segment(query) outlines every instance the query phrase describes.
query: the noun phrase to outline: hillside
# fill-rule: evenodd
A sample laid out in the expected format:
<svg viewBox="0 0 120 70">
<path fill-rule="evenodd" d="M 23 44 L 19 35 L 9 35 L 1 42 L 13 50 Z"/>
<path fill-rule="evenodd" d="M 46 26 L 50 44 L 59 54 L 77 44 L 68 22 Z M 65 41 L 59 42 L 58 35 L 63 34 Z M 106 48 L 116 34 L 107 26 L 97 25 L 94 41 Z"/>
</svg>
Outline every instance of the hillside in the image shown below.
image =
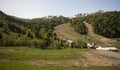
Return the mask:
<svg viewBox="0 0 120 70">
<path fill-rule="evenodd" d="M 70 23 L 64 23 L 66 24 L 59 25 L 54 28 L 55 30 L 54 31 L 57 35 L 59 38 L 63 39 L 63 38 L 72 40 L 77 41 L 79 39 L 80 35 L 74 31 L 75 30 L 71 27 Z"/>
<path fill-rule="evenodd" d="M 75 31 L 75 32 L 79 33 L 79 34 L 84 36 L 83 39 L 80 40 L 85 40 L 85 42 L 91 42 L 89 43 L 93 42 L 97 44 L 99 47 L 99 45 L 104 46 L 113 46 L 119 48 L 120 48 L 119 40 L 120 36 L 119 38 L 120 34 L 120 17 L 119 19 L 120 15 L 120 11 L 116 11 L 102 12 L 99 11 L 94 13 L 88 14 L 82 14 L 84 15 L 80 14 L 79 16 L 79 14 L 75 17 L 72 19 L 71 20 L 71 24 Z M 84 24 L 85 23 L 87 24 Z"/>
<path fill-rule="evenodd" d="M 120 38 L 120 17 L 119 19 L 120 15 L 120 11 L 116 11 L 102 12 L 99 11 L 91 14 L 86 15 L 88 16 L 84 16 L 85 21 L 86 21 L 91 24 L 94 30 L 94 33 L 104 36 L 108 38 Z"/>
<path fill-rule="evenodd" d="M 68 22 L 68 18 L 61 16 L 52 16 L 40 18 L 28 19 L 20 18 L 12 16 L 6 14 L 1 11 L 0 12 L 0 46 L 23 46 L 36 47 L 44 49 L 46 49 L 53 43 L 54 43 L 56 35 L 55 37 L 55 34 L 53 32 L 53 28 L 58 25 L 64 23 Z M 53 48 L 51 47 L 49 47 L 49 48 Z"/>
<path fill-rule="evenodd" d="M 99 41 L 104 43 L 104 46 L 111 46 L 111 44 L 109 43 L 118 42 L 116 40 L 105 37 L 94 33 L 93 31 L 94 31 L 91 25 L 87 23 L 85 23 L 85 25 L 88 29 L 88 34 L 92 37 L 94 37 Z"/>
<path fill-rule="evenodd" d="M 84 35 L 85 34 L 80 34 L 74 30 L 74 29 L 71 25 L 70 23 L 67 23 L 59 25 L 54 28 L 55 30 L 54 31 L 60 39 L 63 39 L 72 40 L 76 42 L 79 40 L 83 41 L 87 43 L 93 43 L 93 42 L 97 44 L 97 45 L 106 46 L 114 46 L 118 48 L 119 50 L 120 48 L 120 46 L 119 41 L 109 38 L 104 37 L 100 35 L 98 35 L 94 33 L 91 25 L 87 23 L 85 23 L 85 27 L 86 26 L 88 30 L 88 34 Z"/>
<path fill-rule="evenodd" d="M 114 38 L 118 38 L 119 36 L 119 25 L 119 11 L 106 12 L 100 13 L 102 12 L 98 12 L 86 15 L 87 16 L 79 16 L 70 19 L 63 16 L 51 16 L 40 18 L 28 19 L 20 18 L 13 16 L 8 15 L 0 11 L 0 45 L 3 46 L 29 46 L 43 48 L 54 48 L 52 47 L 48 47 L 54 44 L 55 46 L 55 44 L 60 46 L 61 42 L 57 41 L 57 42 L 55 41 L 57 37 L 58 36 L 60 38 L 64 38 L 73 40 L 77 41 L 80 40 L 87 43 L 88 42 L 92 43 L 93 42 L 94 42 L 101 45 L 106 46 L 117 46 L 120 44 L 116 41 L 111 39 L 105 38 L 106 37 Z M 91 22 L 92 27 L 89 26 L 89 30 L 84 24 L 83 21 Z M 55 35 L 53 31 L 54 31 L 54 26 L 55 28 L 55 33 L 57 33 L 57 36 Z M 62 23 L 67 23 L 68 21 L 70 24 L 64 24 Z M 93 32 L 90 32 L 91 29 L 93 29 Z M 103 36 L 106 36 L 104 38 L 103 40 Z M 71 23 L 72 27 L 70 26 Z M 101 18 L 103 17 L 104 19 Z M 59 25 L 62 24 L 64 25 Z M 88 34 L 90 33 L 91 35 Z M 55 27 L 56 25 L 57 27 Z M 45 45 L 46 47 L 44 47 Z M 113 20 L 114 19 L 116 20 Z M 60 26 L 57 26 L 58 25 Z"/>
</svg>

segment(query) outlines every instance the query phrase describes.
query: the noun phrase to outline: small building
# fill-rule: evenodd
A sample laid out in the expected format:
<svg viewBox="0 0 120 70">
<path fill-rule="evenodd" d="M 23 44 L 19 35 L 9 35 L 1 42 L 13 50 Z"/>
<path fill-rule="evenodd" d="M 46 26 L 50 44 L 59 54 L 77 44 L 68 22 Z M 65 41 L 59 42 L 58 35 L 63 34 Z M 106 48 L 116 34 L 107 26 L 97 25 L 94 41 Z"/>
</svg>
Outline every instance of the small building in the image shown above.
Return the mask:
<svg viewBox="0 0 120 70">
<path fill-rule="evenodd" d="M 73 45 L 74 41 L 72 40 L 67 40 L 67 44 L 69 47 L 73 47 Z"/>
</svg>

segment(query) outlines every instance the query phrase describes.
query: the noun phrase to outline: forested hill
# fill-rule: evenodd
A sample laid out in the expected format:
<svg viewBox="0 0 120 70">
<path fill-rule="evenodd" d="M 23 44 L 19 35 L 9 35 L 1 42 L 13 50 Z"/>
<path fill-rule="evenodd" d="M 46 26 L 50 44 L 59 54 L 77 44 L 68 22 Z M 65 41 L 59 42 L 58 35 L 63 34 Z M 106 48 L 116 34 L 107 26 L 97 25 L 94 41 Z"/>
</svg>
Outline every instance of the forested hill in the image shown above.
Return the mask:
<svg viewBox="0 0 120 70">
<path fill-rule="evenodd" d="M 88 31 L 83 22 L 85 21 L 91 24 L 93 24 L 92 25 L 94 32 L 95 33 L 106 37 L 113 38 L 120 38 L 120 11 L 102 12 L 101 11 L 94 13 L 85 15 L 80 15 L 70 19 L 63 16 L 51 16 L 40 18 L 28 19 L 20 18 L 12 16 L 6 14 L 1 11 L 0 12 L 0 46 L 29 46 L 43 48 L 43 49 L 50 48 L 48 49 L 57 48 L 61 48 L 61 46 L 64 46 L 64 43 L 58 39 L 56 34 L 54 33 L 53 32 L 55 26 L 65 23 L 69 22 L 71 19 L 71 24 L 75 30 L 77 32 L 81 34 L 87 34 L 87 30 Z"/>
<path fill-rule="evenodd" d="M 83 14 L 79 14 L 74 18 L 73 18 L 71 22 L 73 27 L 74 27 L 77 32 L 81 34 L 87 34 L 87 28 L 84 26 L 83 21 L 86 21 L 88 23 L 92 24 L 92 25 L 94 32 L 94 33 L 110 38 L 120 38 L 120 11 L 115 11 L 105 12 L 100 11 L 90 14 L 85 15 L 87 14 L 85 14 L 81 15 Z"/>
<path fill-rule="evenodd" d="M 87 22 L 92 24 L 93 28 L 95 33 L 109 38 L 120 38 L 120 11 L 105 12 L 99 12 L 101 11 L 91 14 L 90 14 L 86 16 L 85 17 L 85 18 Z"/>
<path fill-rule="evenodd" d="M 68 22 L 68 18 L 61 16 L 51 16 L 40 18 L 31 19 L 27 19 L 19 18 L 12 16 L 6 14 L 1 11 L 0 12 L 0 46 L 32 46 L 42 48 L 52 48 L 47 46 L 49 46 L 55 43 L 54 42 L 54 41 L 56 37 L 56 34 L 53 33 L 53 30 L 54 26 Z"/>
</svg>

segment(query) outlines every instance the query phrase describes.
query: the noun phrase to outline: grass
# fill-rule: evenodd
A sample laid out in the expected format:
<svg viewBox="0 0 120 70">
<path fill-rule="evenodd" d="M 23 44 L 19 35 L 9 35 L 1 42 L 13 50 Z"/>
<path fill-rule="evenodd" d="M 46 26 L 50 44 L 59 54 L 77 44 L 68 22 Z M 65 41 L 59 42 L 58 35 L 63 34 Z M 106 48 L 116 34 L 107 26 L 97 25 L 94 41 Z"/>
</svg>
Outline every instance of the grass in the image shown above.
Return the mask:
<svg viewBox="0 0 120 70">
<path fill-rule="evenodd" d="M 97 66 L 83 67 L 67 67 L 53 66 L 37 66 L 25 64 L 20 63 L 16 63 L 4 62 L 5 63 L 1 62 L 0 63 L 0 70 L 119 70 L 119 68 L 112 67 L 106 66 Z"/>
<path fill-rule="evenodd" d="M 83 66 L 78 63 L 78 65 L 77 65 L 75 65 L 77 61 L 80 62 L 78 59 L 86 59 L 86 58 L 83 53 L 85 52 L 89 53 L 91 51 L 88 49 L 80 49 L 70 48 L 59 50 L 44 50 L 36 48 L 23 47 L 23 46 L 18 47 L 14 46 L 15 47 L 0 47 L 0 70 L 114 70 L 118 68 L 119 67 L 107 66 L 90 66 L 88 65 L 89 67 L 79 67 L 79 65 L 81 66 Z M 41 65 L 43 62 L 43 66 Z M 84 61 L 87 62 L 87 61 L 88 60 Z M 58 65 L 55 64 L 58 63 Z M 70 61 L 70 66 L 69 64 Z M 74 61 L 76 62 L 73 62 Z M 35 66 L 36 65 L 38 66 Z"/>
<path fill-rule="evenodd" d="M 91 43 L 95 42 L 97 44 L 103 44 L 103 43 L 97 40 L 95 36 L 93 37 L 92 35 L 92 38 L 90 34 L 85 35 L 77 33 L 72 27 L 70 24 L 71 23 L 67 23 L 65 24 L 59 25 L 55 27 L 55 31 L 54 31 L 58 36 L 59 38 L 63 39 L 63 38 L 72 40 L 76 41 L 79 40 L 83 41 L 87 43 L 87 42 Z M 90 40 L 88 40 L 89 37 Z M 85 37 L 87 38 L 84 38 Z"/>
<path fill-rule="evenodd" d="M 80 40 L 86 42 L 91 42 L 89 43 L 95 42 L 99 44 L 100 44 L 102 43 L 97 40 L 96 39 L 95 37 L 91 37 L 89 34 L 85 35 L 77 33 L 72 27 L 70 24 L 71 23 L 66 23 L 68 24 L 63 24 L 55 27 L 55 31 L 53 32 L 56 32 L 58 36 L 62 39 L 63 38 L 67 39 L 71 39 L 75 41 Z M 85 39 L 84 37 L 90 38 L 90 40 Z"/>
<path fill-rule="evenodd" d="M 71 39 L 77 41 L 75 40 L 79 39 L 79 34 L 74 31 L 74 30 L 71 26 L 71 25 L 67 23 L 68 24 L 65 24 L 59 25 L 55 27 L 55 31 L 54 31 L 58 36 L 59 38 L 63 39 L 63 38 L 67 39 Z"/>
<path fill-rule="evenodd" d="M 0 47 L 0 59 L 16 60 L 39 60 L 37 59 L 42 60 L 67 60 L 72 59 L 83 58 L 85 57 L 81 54 L 77 52 L 82 52 L 89 51 L 89 49 L 77 49 L 73 48 L 75 49 L 70 48 L 59 50 L 44 50 L 36 48 L 22 47 Z"/>
</svg>

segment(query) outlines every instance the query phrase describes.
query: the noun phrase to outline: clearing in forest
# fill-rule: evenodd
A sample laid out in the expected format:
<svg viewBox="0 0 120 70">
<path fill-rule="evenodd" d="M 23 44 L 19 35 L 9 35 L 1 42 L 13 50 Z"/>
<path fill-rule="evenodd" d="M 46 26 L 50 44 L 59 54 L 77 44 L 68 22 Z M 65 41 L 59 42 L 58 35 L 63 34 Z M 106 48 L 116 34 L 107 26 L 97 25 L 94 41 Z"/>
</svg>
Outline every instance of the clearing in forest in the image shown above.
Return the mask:
<svg viewBox="0 0 120 70">
<path fill-rule="evenodd" d="M 76 32 L 72 26 L 71 27 L 70 23 L 67 23 L 59 25 L 54 28 L 55 30 L 54 31 L 57 35 L 59 38 L 64 39 L 62 38 L 67 39 L 74 40 L 75 41 L 80 40 L 86 42 L 93 43 L 93 42 L 97 44 L 97 45 L 106 46 L 111 46 L 118 47 L 119 50 L 119 45 L 120 45 L 116 40 L 108 38 L 105 37 L 94 33 L 93 30 L 92 26 L 90 25 L 92 24 L 85 23 L 85 25 L 88 29 L 88 34 L 87 35 L 83 35 Z"/>
</svg>

